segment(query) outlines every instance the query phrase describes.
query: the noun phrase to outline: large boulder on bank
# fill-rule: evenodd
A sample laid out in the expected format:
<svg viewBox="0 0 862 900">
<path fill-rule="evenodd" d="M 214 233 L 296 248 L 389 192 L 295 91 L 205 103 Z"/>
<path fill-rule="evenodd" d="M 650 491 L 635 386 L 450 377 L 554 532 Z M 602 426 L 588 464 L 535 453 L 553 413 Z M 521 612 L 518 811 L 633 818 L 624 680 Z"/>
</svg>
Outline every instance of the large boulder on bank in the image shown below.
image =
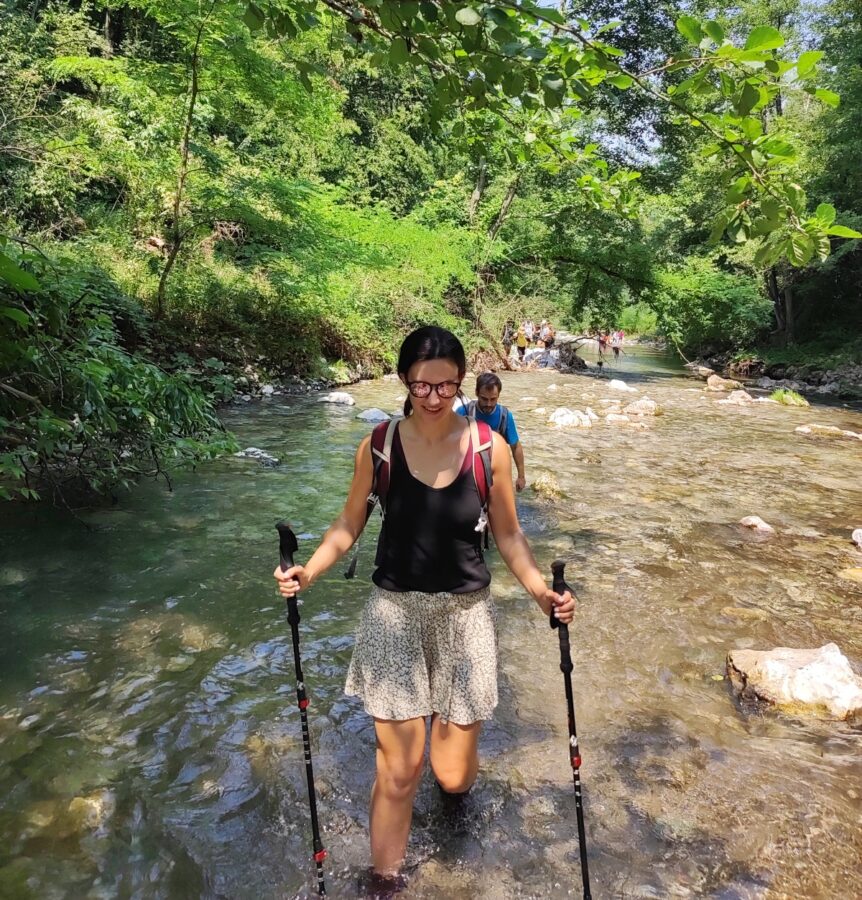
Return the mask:
<svg viewBox="0 0 862 900">
<path fill-rule="evenodd" d="M 727 671 L 734 688 L 743 699 L 767 702 L 785 711 L 797 714 L 821 714 L 825 711 L 836 718 L 845 720 L 862 714 L 862 679 L 854 673 L 848 661 L 833 642 L 818 648 L 808 649 L 776 648 L 770 651 L 738 649 L 727 654 Z"/>
<path fill-rule="evenodd" d="M 714 373 L 707 378 L 707 390 L 714 391 L 729 391 L 738 390 L 743 387 L 740 382 L 730 379 L 726 379 Z"/>
</svg>

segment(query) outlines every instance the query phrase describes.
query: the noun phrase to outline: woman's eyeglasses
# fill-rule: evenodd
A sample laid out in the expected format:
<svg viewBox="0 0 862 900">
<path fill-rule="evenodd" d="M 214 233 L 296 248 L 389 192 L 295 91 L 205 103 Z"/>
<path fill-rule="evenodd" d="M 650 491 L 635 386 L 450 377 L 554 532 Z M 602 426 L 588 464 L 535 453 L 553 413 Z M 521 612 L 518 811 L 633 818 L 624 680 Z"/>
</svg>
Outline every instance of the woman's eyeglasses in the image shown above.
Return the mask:
<svg viewBox="0 0 862 900">
<path fill-rule="evenodd" d="M 446 381 L 434 384 L 422 381 L 414 381 L 407 384 L 410 394 L 416 398 L 423 398 L 428 397 L 433 389 L 436 390 L 438 397 L 442 399 L 450 399 L 456 396 L 461 386 L 461 382 L 450 381 Z"/>
</svg>

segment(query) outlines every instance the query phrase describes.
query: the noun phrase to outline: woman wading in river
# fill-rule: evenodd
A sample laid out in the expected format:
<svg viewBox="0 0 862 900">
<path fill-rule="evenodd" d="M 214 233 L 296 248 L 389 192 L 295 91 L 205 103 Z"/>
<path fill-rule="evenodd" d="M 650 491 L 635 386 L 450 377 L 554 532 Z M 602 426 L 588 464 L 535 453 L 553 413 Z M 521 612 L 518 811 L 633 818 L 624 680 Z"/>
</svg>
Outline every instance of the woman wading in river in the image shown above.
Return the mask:
<svg viewBox="0 0 862 900">
<path fill-rule="evenodd" d="M 398 375 L 409 391 L 403 419 L 362 440 L 357 451 L 353 479 L 345 506 L 306 565 L 274 571 L 285 598 L 309 587 L 350 549 L 366 525 L 368 495 L 380 487 L 380 467 L 372 459 L 386 457 L 384 516 L 372 578 L 375 587 L 363 611 L 345 691 L 362 698 L 366 711 L 374 718 L 377 742 L 376 777 L 371 793 L 370 838 L 375 890 L 396 889 L 409 835 L 414 797 L 423 772 L 427 717 L 431 728 L 430 764 L 442 792 L 455 796 L 469 791 L 478 772 L 478 742 L 482 721 L 490 718 L 497 703 L 497 650 L 495 612 L 489 589 L 491 577 L 481 553 L 482 532 L 489 522 L 501 558 L 544 612 L 570 623 L 575 603 L 569 591 L 560 596 L 547 587 L 517 520 L 508 449 L 501 436 L 454 412 L 452 405 L 466 371 L 465 351 L 456 337 L 444 329 L 428 325 L 409 334 L 399 350 Z M 483 473 L 482 444 L 489 446 L 492 477 Z M 378 448 L 385 433 L 384 452 Z"/>
</svg>

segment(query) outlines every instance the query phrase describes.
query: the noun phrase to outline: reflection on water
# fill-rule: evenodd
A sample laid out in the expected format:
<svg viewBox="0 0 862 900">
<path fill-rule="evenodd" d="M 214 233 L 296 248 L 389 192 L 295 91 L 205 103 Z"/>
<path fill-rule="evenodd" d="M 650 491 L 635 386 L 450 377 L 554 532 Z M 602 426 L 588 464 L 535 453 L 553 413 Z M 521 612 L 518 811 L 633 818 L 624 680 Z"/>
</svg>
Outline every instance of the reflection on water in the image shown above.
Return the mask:
<svg viewBox="0 0 862 900">
<path fill-rule="evenodd" d="M 504 376 L 503 400 L 515 410 L 527 458 L 528 480 L 553 473 L 563 495 L 551 503 L 528 490 L 518 499 L 523 522 L 543 565 L 562 555 L 582 603 L 574 628 L 576 697 L 595 897 L 821 898 L 862 896 L 862 734 L 850 725 L 742 713 L 721 676 L 729 647 L 812 646 L 835 640 L 857 667 L 862 658 L 862 586 L 837 574 L 862 563 L 848 536 L 862 521 L 862 454 L 856 444 L 799 437 L 793 427 L 814 421 L 862 432 L 862 414 L 838 408 L 721 407 L 667 357 L 631 349 L 602 379 L 546 373 Z M 232 410 L 226 417 L 244 444 L 265 448 L 283 461 L 277 470 L 232 457 L 178 478 L 175 493 L 145 485 L 118 506 L 89 513 L 87 530 L 55 510 L 4 508 L 0 565 L 0 896 L 47 898 L 290 897 L 312 891 L 306 799 L 288 630 L 269 575 L 278 556 L 274 521 L 287 516 L 302 534 L 302 559 L 340 508 L 358 440 L 369 428 L 354 415 L 368 405 L 395 410 L 403 398 L 396 384 L 379 382 L 352 387 L 356 409 L 287 398 Z M 502 624 L 501 705 L 483 737 L 483 770 L 463 818 L 453 824 L 436 806 L 428 777 L 420 791 L 410 852 L 411 898 L 579 896 L 580 879 L 557 640 L 492 553 Z M 354 700 L 340 693 L 374 552 L 370 536 L 362 545 L 359 578 L 347 582 L 338 570 L 311 591 L 302 609 L 303 648 L 331 895 L 349 897 L 367 858 L 367 796 L 373 769 L 373 728 Z M 536 407 L 608 408 L 606 401 L 647 395 L 663 411 L 642 430 L 602 422 L 591 429 L 551 430 Z M 766 540 L 733 524 L 747 514 L 759 514 L 778 531 Z M 608 377 L 624 378 L 639 394 L 616 394 Z"/>
</svg>

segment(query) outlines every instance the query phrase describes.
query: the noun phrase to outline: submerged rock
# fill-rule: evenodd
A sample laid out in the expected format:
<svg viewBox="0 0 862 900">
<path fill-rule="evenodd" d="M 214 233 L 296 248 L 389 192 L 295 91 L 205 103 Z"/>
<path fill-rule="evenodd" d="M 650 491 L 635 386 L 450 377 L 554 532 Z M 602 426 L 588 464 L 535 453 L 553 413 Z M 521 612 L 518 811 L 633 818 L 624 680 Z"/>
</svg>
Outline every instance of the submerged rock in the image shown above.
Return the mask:
<svg viewBox="0 0 862 900">
<path fill-rule="evenodd" d="M 363 421 L 372 422 L 381 422 L 390 420 L 390 415 L 378 408 L 371 408 L 358 414 L 356 418 Z"/>
<path fill-rule="evenodd" d="M 561 495 L 561 491 L 558 483 L 555 477 L 548 473 L 541 473 L 530 485 L 536 494 L 544 499 L 558 499 Z"/>
<path fill-rule="evenodd" d="M 862 584 L 862 567 L 855 567 L 853 568 L 849 568 L 842 570 L 838 573 L 840 578 Z"/>
<path fill-rule="evenodd" d="M 730 379 L 726 379 L 714 373 L 707 378 L 707 390 L 714 391 L 724 391 L 737 390 L 743 387 L 740 382 Z"/>
<path fill-rule="evenodd" d="M 606 415 L 606 422 L 613 424 L 621 424 L 628 423 L 631 421 L 627 415 L 612 412 Z"/>
<path fill-rule="evenodd" d="M 627 405 L 622 411 L 625 416 L 654 416 L 659 414 L 659 407 L 655 402 L 647 397 L 643 397 Z"/>
<path fill-rule="evenodd" d="M 795 433 L 815 436 L 827 438 L 857 440 L 862 441 L 862 434 L 847 430 L 843 430 L 835 426 L 829 426 L 817 424 L 811 424 L 795 427 Z"/>
<path fill-rule="evenodd" d="M 808 649 L 776 648 L 770 651 L 738 649 L 727 654 L 727 671 L 735 690 L 744 699 L 765 701 L 789 712 L 815 714 L 825 709 L 834 717 L 844 720 L 862 712 L 862 679 L 855 675 L 848 661 L 833 642 L 818 648 Z"/>
<path fill-rule="evenodd" d="M 628 385 L 620 379 L 613 379 L 608 383 L 608 387 L 615 390 L 626 392 L 637 392 L 637 389 Z"/>
<path fill-rule="evenodd" d="M 249 447 L 234 454 L 234 456 L 242 458 L 249 458 L 258 460 L 263 465 L 267 467 L 273 467 L 278 466 L 280 462 L 278 458 L 259 448 L 253 447 Z"/>
<path fill-rule="evenodd" d="M 758 516 L 753 515 L 751 516 L 747 516 L 740 520 L 739 525 L 748 528 L 753 529 L 759 532 L 768 533 L 774 533 L 775 529 Z"/>
<path fill-rule="evenodd" d="M 355 405 L 355 400 L 349 393 L 336 391 L 334 392 L 330 392 L 319 398 L 318 402 L 322 402 L 352 406 Z"/>
</svg>

